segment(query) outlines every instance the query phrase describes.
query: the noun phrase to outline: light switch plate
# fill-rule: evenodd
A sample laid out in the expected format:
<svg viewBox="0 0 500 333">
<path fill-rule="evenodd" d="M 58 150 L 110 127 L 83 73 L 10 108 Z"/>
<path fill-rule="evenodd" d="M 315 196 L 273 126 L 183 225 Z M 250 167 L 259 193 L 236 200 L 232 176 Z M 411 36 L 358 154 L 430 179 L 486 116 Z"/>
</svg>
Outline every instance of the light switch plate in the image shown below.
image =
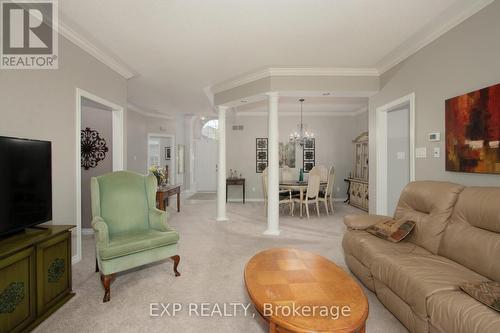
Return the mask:
<svg viewBox="0 0 500 333">
<path fill-rule="evenodd" d="M 434 158 L 439 158 L 440 156 L 440 147 L 434 147 L 434 155 L 433 153 Z"/>
<path fill-rule="evenodd" d="M 427 151 L 426 147 L 418 147 L 417 149 L 416 147 L 415 154 L 416 158 L 427 158 Z"/>
<path fill-rule="evenodd" d="M 405 160 L 406 158 L 406 154 L 403 150 L 403 152 L 397 152 L 397 159 L 400 160 Z"/>
</svg>

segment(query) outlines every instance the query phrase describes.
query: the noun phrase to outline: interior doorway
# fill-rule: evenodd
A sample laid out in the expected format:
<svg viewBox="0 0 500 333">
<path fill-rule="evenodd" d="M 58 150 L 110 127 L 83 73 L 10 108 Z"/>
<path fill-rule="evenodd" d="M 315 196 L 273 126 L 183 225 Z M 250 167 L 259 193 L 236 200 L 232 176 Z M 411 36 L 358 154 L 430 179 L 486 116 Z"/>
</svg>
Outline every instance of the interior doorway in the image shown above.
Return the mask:
<svg viewBox="0 0 500 333">
<path fill-rule="evenodd" d="M 86 109 L 92 109 L 96 112 L 104 112 L 101 114 L 96 113 L 97 117 L 96 121 L 109 117 L 111 124 L 111 132 L 106 134 L 111 144 L 111 152 L 108 146 L 108 155 L 103 158 L 99 163 L 107 159 L 107 168 L 105 163 L 101 163 L 101 166 L 106 166 L 98 172 L 117 171 L 124 169 L 124 109 L 122 107 L 81 89 L 76 88 L 76 130 L 75 134 L 76 146 L 76 217 L 75 215 L 76 227 L 72 233 L 72 245 L 73 263 L 80 261 L 82 257 L 82 206 L 82 140 L 82 116 Z M 109 164 L 112 166 L 108 171 Z M 87 212 L 87 217 L 91 214 Z"/>
<path fill-rule="evenodd" d="M 376 112 L 377 150 L 377 194 L 376 198 L 377 208 L 377 214 L 386 215 L 393 215 L 402 189 L 411 181 L 415 180 L 415 95 L 411 94 L 378 108 Z"/>
<path fill-rule="evenodd" d="M 218 142 L 218 119 L 211 119 L 204 122 L 200 130 L 201 131 L 199 139 L 195 141 L 194 148 L 194 152 L 196 188 L 196 192 L 216 192 L 217 180 L 217 164 Z"/>
<path fill-rule="evenodd" d="M 157 166 L 164 169 L 168 168 L 168 175 L 167 184 L 176 184 L 176 175 L 177 167 L 176 160 L 177 162 L 175 139 L 175 135 L 166 134 L 148 133 L 148 157 L 147 166 L 148 170 L 153 166 Z M 147 170 L 146 174 L 150 172 Z"/>
</svg>

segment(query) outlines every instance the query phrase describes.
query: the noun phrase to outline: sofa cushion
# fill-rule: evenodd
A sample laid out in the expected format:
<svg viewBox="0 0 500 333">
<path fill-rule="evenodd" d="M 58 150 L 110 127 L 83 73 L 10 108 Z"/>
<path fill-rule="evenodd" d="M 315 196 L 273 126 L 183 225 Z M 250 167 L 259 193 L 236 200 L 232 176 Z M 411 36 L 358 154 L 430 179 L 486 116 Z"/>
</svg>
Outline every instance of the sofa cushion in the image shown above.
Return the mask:
<svg viewBox="0 0 500 333">
<path fill-rule="evenodd" d="M 351 255 L 367 267 L 370 268 L 373 262 L 377 257 L 387 255 L 409 254 L 411 253 L 417 255 L 430 254 L 430 252 L 412 243 L 405 241 L 404 240 L 398 243 L 392 243 L 377 237 L 367 232 L 359 230 L 352 230 L 345 233 L 342 243 L 345 252 Z"/>
<path fill-rule="evenodd" d="M 500 208 L 499 200 L 500 196 L 500 187 L 469 187 L 462 192 L 459 198 L 449 224 L 445 230 L 439 250 L 439 254 L 459 263 L 493 280 L 500 282 Z"/>
<path fill-rule="evenodd" d="M 428 299 L 427 304 L 427 308 L 430 325 L 438 332 L 443 333 L 453 332 L 454 333 L 468 333 L 472 332 L 491 333 L 496 333 L 500 332 L 500 315 L 494 311 L 461 291 L 447 291 L 437 293 Z"/>
<path fill-rule="evenodd" d="M 408 238 L 408 240 L 426 249 L 436 255 L 437 253 L 442 234 L 450 217 L 459 194 L 463 190 L 464 186 L 452 183 L 432 181 L 419 181 L 408 184 L 402 192 L 394 216 L 395 219 L 414 221 L 416 224 L 414 229 Z"/>
<path fill-rule="evenodd" d="M 146 230 L 148 231 L 136 232 L 130 232 L 113 235 L 108 244 L 99 248 L 99 252 L 101 260 L 107 260 L 155 248 L 175 244 L 179 239 L 179 234 L 175 231 L 168 231 L 168 232 L 153 230 Z"/>
<path fill-rule="evenodd" d="M 386 285 L 412 308 L 412 310 L 422 317 L 426 317 L 426 302 L 428 298 L 437 292 L 451 290 L 459 290 L 459 285 L 464 282 L 480 282 L 488 279 L 448 259 L 439 256 L 431 255 L 422 255 L 402 254 L 397 256 L 385 256 L 377 258 L 373 263 L 371 267 L 371 271 L 374 278 Z"/>
<path fill-rule="evenodd" d="M 411 221 L 399 220 L 389 219 L 391 220 L 382 221 L 378 223 L 367 228 L 366 231 L 378 237 L 391 242 L 396 243 L 401 241 L 411 232 L 415 225 L 415 222 Z"/>
</svg>

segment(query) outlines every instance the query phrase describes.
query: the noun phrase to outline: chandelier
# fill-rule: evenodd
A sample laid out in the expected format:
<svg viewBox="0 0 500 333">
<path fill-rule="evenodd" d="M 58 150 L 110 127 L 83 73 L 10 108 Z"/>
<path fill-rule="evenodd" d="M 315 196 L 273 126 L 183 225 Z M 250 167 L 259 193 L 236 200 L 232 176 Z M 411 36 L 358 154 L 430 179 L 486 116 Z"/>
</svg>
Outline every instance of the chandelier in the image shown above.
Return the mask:
<svg viewBox="0 0 500 333">
<path fill-rule="evenodd" d="M 300 123 L 301 124 L 297 125 L 298 131 L 292 132 L 290 135 L 290 142 L 300 146 L 303 147 L 306 143 L 314 138 L 314 133 L 310 131 L 309 132 L 307 128 L 308 127 L 303 124 L 303 102 L 306 100 L 302 98 L 298 100 L 301 104 L 300 121 Z"/>
</svg>

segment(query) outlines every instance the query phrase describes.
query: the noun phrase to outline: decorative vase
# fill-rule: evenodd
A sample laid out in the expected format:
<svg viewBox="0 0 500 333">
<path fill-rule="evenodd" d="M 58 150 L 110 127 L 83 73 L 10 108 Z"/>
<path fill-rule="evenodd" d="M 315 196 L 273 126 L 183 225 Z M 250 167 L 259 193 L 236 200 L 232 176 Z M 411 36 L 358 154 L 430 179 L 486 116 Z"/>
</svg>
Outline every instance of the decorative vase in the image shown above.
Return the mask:
<svg viewBox="0 0 500 333">
<path fill-rule="evenodd" d="M 300 168 L 299 177 L 299 182 L 303 182 L 304 180 L 304 169 L 302 168 Z"/>
</svg>

